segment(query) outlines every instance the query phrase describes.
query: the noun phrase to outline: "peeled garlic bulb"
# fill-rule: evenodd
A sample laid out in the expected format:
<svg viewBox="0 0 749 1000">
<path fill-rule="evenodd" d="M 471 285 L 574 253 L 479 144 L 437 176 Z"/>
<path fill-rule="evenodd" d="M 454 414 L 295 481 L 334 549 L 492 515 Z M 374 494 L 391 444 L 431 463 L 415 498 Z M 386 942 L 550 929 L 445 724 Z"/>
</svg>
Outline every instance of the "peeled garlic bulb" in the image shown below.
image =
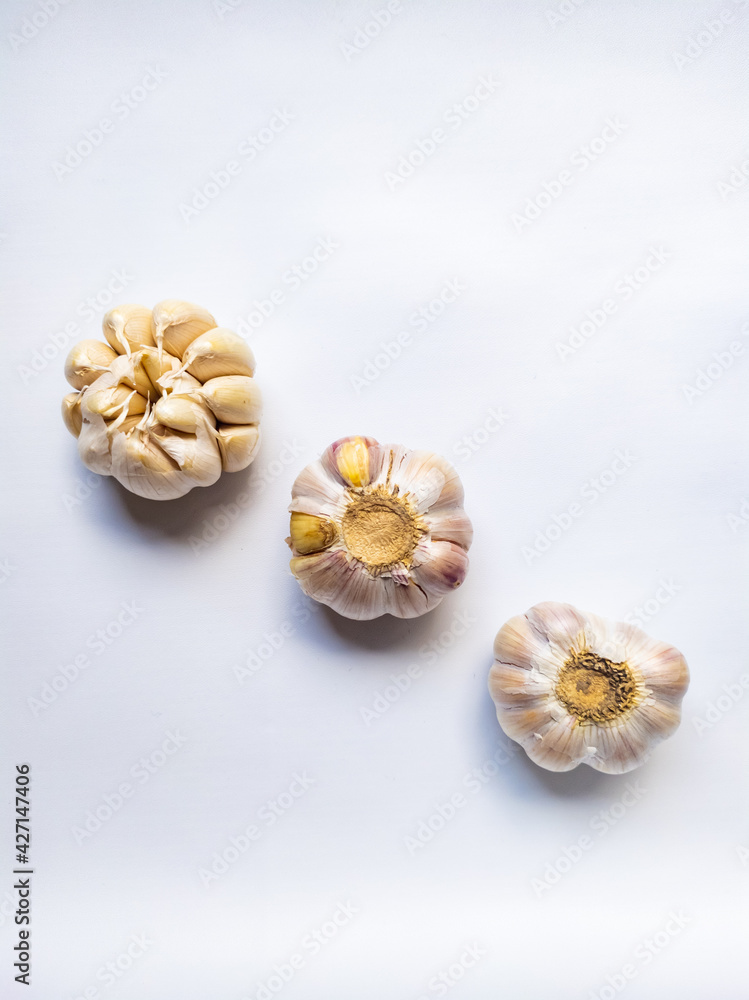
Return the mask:
<svg viewBox="0 0 749 1000">
<path fill-rule="evenodd" d="M 201 307 L 184 301 L 170 299 L 158 303 L 153 310 L 153 318 L 155 330 L 155 341 L 158 347 L 181 359 L 185 350 L 192 341 L 202 333 L 217 326 L 214 317 Z"/>
<path fill-rule="evenodd" d="M 219 377 L 236 375 L 253 376 L 255 368 L 254 354 L 244 340 L 235 333 L 224 328 L 214 328 L 198 336 L 186 349 L 182 358 L 183 366 L 189 373 L 203 382 Z"/>
<path fill-rule="evenodd" d="M 551 771 L 567 771 L 583 763 L 606 773 L 624 773 L 646 762 L 656 744 L 673 734 L 680 722 L 680 707 L 690 679 L 684 657 L 671 645 L 652 639 L 635 625 L 611 622 L 568 605 L 547 601 L 508 621 L 497 634 L 494 646 L 495 661 L 489 676 L 489 686 L 500 726 L 509 737 L 519 743 L 534 762 Z"/>
<path fill-rule="evenodd" d="M 367 436 L 340 439 L 301 472 L 293 485 L 289 545 L 292 551 L 291 569 L 305 594 L 352 619 L 371 619 L 386 613 L 403 618 L 416 617 L 434 608 L 445 596 L 463 582 L 468 566 L 467 552 L 472 542 L 472 527 L 462 507 L 464 493 L 456 472 L 447 461 L 428 451 L 412 451 L 397 445 L 382 445 Z"/>
<path fill-rule="evenodd" d="M 65 376 L 70 385 L 75 389 L 80 390 L 95 381 L 109 366 L 117 356 L 117 352 L 110 346 L 99 341 L 91 340 L 84 340 L 75 345 L 68 355 L 65 362 Z"/>
<path fill-rule="evenodd" d="M 212 378 L 204 384 L 201 393 L 207 404 L 220 421 L 231 424 L 249 424 L 258 422 L 262 412 L 262 399 L 259 388 L 252 377 L 235 375 Z"/>
<path fill-rule="evenodd" d="M 61 409 L 66 428 L 78 439 L 78 452 L 85 465 L 96 473 L 113 476 L 130 491 L 150 499 L 171 499 L 184 495 L 194 487 L 212 485 L 224 471 L 240 471 L 254 460 L 259 444 L 260 393 L 249 373 L 255 369 L 251 350 L 233 332 L 216 327 L 215 319 L 200 307 L 170 299 L 157 305 L 153 314 L 142 306 L 127 305 L 112 310 L 104 317 L 104 331 L 110 344 L 86 340 L 72 350 L 66 363 L 66 378 L 81 391 L 67 394 Z M 215 335 L 197 346 L 186 360 L 182 357 L 188 346 L 208 330 Z M 207 372 L 224 371 L 220 377 L 207 379 Z M 225 421 L 217 430 L 217 417 Z"/>
<path fill-rule="evenodd" d="M 116 308 L 107 313 L 103 319 L 103 331 L 107 340 L 113 349 L 119 354 L 127 354 L 141 346 L 151 346 L 155 344 L 152 312 L 144 306 L 134 304 L 127 304 Z"/>
</svg>

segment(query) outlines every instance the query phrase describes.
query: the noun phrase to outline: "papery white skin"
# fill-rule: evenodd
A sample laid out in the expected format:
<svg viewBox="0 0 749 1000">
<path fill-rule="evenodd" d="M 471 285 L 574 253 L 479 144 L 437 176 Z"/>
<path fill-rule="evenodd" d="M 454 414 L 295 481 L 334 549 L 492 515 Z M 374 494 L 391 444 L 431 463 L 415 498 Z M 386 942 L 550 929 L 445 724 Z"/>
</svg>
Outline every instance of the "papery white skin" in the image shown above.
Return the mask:
<svg viewBox="0 0 749 1000">
<path fill-rule="evenodd" d="M 247 372 L 254 369 L 253 353 L 231 331 L 217 330 L 214 318 L 199 306 L 168 299 L 151 311 L 142 306 L 128 305 L 111 310 L 102 321 L 108 345 L 89 340 L 73 348 L 66 362 L 66 379 L 80 392 L 68 394 L 63 402 L 63 418 L 69 431 L 78 437 L 78 452 L 86 467 L 99 474 L 112 476 L 132 492 L 149 499 L 162 500 L 183 496 L 194 487 L 214 484 L 223 471 L 240 471 L 252 462 L 257 451 L 262 404 L 260 393 Z M 205 399 L 215 394 L 186 369 L 194 358 L 203 358 L 203 369 L 228 373 L 218 382 L 223 410 L 232 414 L 237 427 L 217 431 L 215 418 Z M 185 362 L 180 359 L 193 341 L 204 339 Z"/>
<path fill-rule="evenodd" d="M 656 745 L 674 733 L 681 720 L 680 705 L 690 680 L 686 661 L 675 647 L 653 639 L 635 625 L 611 622 L 596 615 L 581 612 L 570 605 L 547 601 L 508 621 L 497 634 L 494 646 L 495 661 L 489 676 L 489 687 L 501 728 L 510 738 L 519 743 L 534 762 L 551 771 L 568 771 L 583 763 L 606 773 L 624 773 L 645 763 Z M 615 663 L 627 663 L 641 696 L 635 705 L 616 718 L 605 722 L 581 721 L 554 694 L 560 671 L 572 654 L 586 650 Z"/>
<path fill-rule="evenodd" d="M 336 441 L 315 461 L 302 470 L 293 484 L 290 511 L 328 520 L 339 528 L 335 542 L 320 551 L 301 554 L 288 538 L 294 557 L 290 565 L 304 593 L 350 619 L 370 620 L 386 613 L 403 618 L 414 618 L 436 607 L 446 594 L 462 583 L 468 569 L 468 552 L 474 531 L 462 507 L 464 493 L 456 472 L 442 457 L 426 451 L 413 451 L 399 445 L 381 445 L 371 437 L 351 438 Z M 352 497 L 378 485 L 397 492 L 397 496 L 406 496 L 425 527 L 406 566 L 402 561 L 375 573 L 349 551 L 339 527 Z M 348 477 L 339 466 L 340 450 L 353 442 L 366 451 L 366 461 Z M 359 477 L 365 466 L 369 466 L 364 482 Z"/>
</svg>

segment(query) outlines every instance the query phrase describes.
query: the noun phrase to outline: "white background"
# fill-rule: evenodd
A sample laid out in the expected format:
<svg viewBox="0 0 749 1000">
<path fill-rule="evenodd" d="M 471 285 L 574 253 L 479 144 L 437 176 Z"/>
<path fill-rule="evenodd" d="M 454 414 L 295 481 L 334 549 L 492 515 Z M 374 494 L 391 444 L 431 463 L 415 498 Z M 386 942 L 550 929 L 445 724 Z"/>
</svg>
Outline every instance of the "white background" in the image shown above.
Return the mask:
<svg viewBox="0 0 749 1000">
<path fill-rule="evenodd" d="M 384 2 L 233 0 L 233 7 L 201 2 L 46 3 L 9 1 L 0 13 L 4 57 L 3 376 L 6 508 L 2 575 L 10 638 L 4 676 L 0 994 L 54 1000 L 241 1000 L 278 994 L 274 968 L 304 958 L 281 992 L 285 1000 L 440 996 L 469 1000 L 613 997 L 745 1000 L 749 854 L 745 577 L 748 518 L 746 212 L 747 4 L 589 0 L 555 20 L 553 3 L 402 0 L 379 31 Z M 171 503 L 146 502 L 86 472 L 59 415 L 65 353 L 76 340 L 96 336 L 108 305 L 183 297 L 211 309 L 221 325 L 248 330 L 266 403 L 263 447 L 253 467 Z M 294 475 L 336 437 L 360 433 L 442 453 L 458 466 L 476 533 L 466 585 L 421 620 L 351 623 L 323 609 L 311 614 L 288 568 L 286 508 Z M 682 649 L 693 673 L 681 728 L 639 772 L 615 778 L 588 769 L 553 775 L 506 751 L 485 686 L 494 634 L 506 618 L 551 598 L 616 619 L 639 614 L 648 632 Z M 13 983 L 12 788 L 18 761 L 32 764 L 33 987 Z M 564 358 L 559 346 L 608 298 L 617 310 Z M 462 294 L 421 331 L 410 318 L 456 279 Z M 356 911 L 316 953 L 305 943 L 343 904 Z M 128 601 L 139 608 L 134 621 L 97 654 L 96 631 L 110 628 Z M 295 772 L 314 783 L 270 826 L 267 801 L 286 801 Z M 303 282 L 290 278 L 322 239 L 336 246 Z M 409 156 L 436 127 L 445 139 L 406 177 Z M 437 810 L 457 794 L 456 815 L 420 847 Z M 231 159 L 240 165 L 223 190 L 208 183 Z M 412 663 L 424 668 L 402 694 L 392 684 Z M 276 290 L 283 297 L 262 324 L 253 311 Z M 243 854 L 231 848 L 253 824 L 261 835 Z M 388 363 L 382 349 L 407 330 L 400 357 Z M 204 876 L 223 855 L 233 862 L 206 886 Z M 168 757 L 160 749 L 170 732 L 185 742 Z M 598 144 L 608 119 L 619 123 L 614 141 Z M 623 473 L 609 472 L 618 450 L 629 455 Z M 109 810 L 123 782 L 133 794 Z M 482 953 L 469 969 L 466 946 Z"/>
</svg>

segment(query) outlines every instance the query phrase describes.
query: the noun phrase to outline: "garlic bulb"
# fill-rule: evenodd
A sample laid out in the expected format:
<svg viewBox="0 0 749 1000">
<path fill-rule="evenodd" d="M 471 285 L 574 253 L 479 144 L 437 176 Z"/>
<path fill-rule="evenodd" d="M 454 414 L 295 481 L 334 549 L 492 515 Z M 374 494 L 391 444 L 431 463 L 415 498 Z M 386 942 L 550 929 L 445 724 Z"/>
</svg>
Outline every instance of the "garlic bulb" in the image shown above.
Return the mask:
<svg viewBox="0 0 749 1000">
<path fill-rule="evenodd" d="M 381 445 L 370 437 L 347 437 L 336 442 L 300 473 L 292 487 L 290 537 L 287 541 L 292 550 L 291 570 L 307 595 L 351 619 L 366 620 L 388 613 L 401 618 L 414 618 L 434 608 L 444 596 L 462 583 L 468 568 L 467 552 L 472 540 L 472 526 L 463 509 L 463 489 L 455 470 L 444 459 L 428 451 L 412 451 L 398 445 Z"/>
<path fill-rule="evenodd" d="M 532 760 L 548 770 L 567 771 L 583 763 L 606 773 L 623 773 L 643 764 L 659 742 L 673 734 L 680 722 L 680 707 L 690 679 L 684 658 L 674 647 L 653 639 L 633 624 L 611 622 L 568 605 L 547 601 L 508 621 L 497 634 L 494 646 L 495 661 L 489 676 L 489 688 L 500 725 L 506 734 L 521 745 Z"/>
<path fill-rule="evenodd" d="M 150 499 L 165 500 L 180 497 L 196 486 L 209 486 L 225 471 L 241 471 L 253 461 L 259 445 L 262 398 L 253 378 L 255 363 L 251 350 L 235 333 L 216 326 L 215 319 L 198 305 L 167 299 L 152 310 L 133 304 L 112 309 L 102 320 L 108 344 L 86 340 L 72 348 L 65 365 L 66 378 L 76 391 L 63 399 L 62 414 L 67 429 L 78 438 L 79 455 L 89 469 L 103 475 L 111 475 L 132 492 Z"/>
</svg>

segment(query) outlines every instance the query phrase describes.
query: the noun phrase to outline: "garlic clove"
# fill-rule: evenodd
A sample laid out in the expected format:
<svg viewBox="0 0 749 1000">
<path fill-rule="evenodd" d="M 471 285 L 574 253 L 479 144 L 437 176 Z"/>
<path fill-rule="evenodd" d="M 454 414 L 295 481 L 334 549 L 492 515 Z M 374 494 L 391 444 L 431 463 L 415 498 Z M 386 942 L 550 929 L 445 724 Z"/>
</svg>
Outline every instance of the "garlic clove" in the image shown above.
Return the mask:
<svg viewBox="0 0 749 1000">
<path fill-rule="evenodd" d="M 189 434 L 156 425 L 151 432 L 161 448 L 177 465 L 181 473 L 188 477 L 191 486 L 210 486 L 219 479 L 222 469 L 221 459 L 218 447 L 204 425 L 199 425 L 196 434 Z"/>
<path fill-rule="evenodd" d="M 112 473 L 118 481 L 130 491 L 145 498 L 157 500 L 174 499 L 185 494 L 194 484 L 180 473 L 178 465 L 159 445 L 154 435 L 149 431 L 136 428 L 128 434 L 117 434 L 112 437 L 111 447 L 112 459 Z"/>
<path fill-rule="evenodd" d="M 106 419 L 112 419 L 118 416 L 124 411 L 129 415 L 140 414 L 144 413 L 148 404 L 146 399 L 128 386 L 120 384 L 109 387 L 98 388 L 89 388 L 81 404 L 84 412 L 98 415 Z"/>
<path fill-rule="evenodd" d="M 168 394 L 176 394 L 191 395 L 198 399 L 202 399 L 202 386 L 201 382 L 185 371 L 179 370 L 166 373 L 160 380 L 160 386 L 163 393 Z"/>
<path fill-rule="evenodd" d="M 165 351 L 159 353 L 158 348 L 143 348 L 140 352 L 141 363 L 152 387 L 152 398 L 156 399 L 165 391 L 161 383 L 162 378 L 171 373 L 178 371 L 180 367 L 179 359 Z"/>
<path fill-rule="evenodd" d="M 143 425 L 144 418 L 144 414 L 136 414 L 129 416 L 119 417 L 114 420 L 107 422 L 107 432 L 110 436 L 118 432 L 123 434 L 127 434 L 135 428 Z"/>
<path fill-rule="evenodd" d="M 444 476 L 444 482 L 438 495 L 430 506 L 432 513 L 445 508 L 458 508 L 463 506 L 464 500 L 464 490 L 459 475 L 453 466 L 441 456 L 433 454 L 429 465 Z"/>
<path fill-rule="evenodd" d="M 338 531 L 335 524 L 332 520 L 298 512 L 292 512 L 290 520 L 290 543 L 294 551 L 302 555 L 325 550 L 338 538 Z"/>
<path fill-rule="evenodd" d="M 121 383 L 126 385 L 135 390 L 145 398 L 156 398 L 156 392 L 145 367 L 142 351 L 136 351 L 122 360 L 127 361 L 127 365 L 120 368 L 119 375 Z M 117 370 L 118 366 L 115 362 L 110 370 Z"/>
<path fill-rule="evenodd" d="M 262 396 L 255 380 L 247 376 L 220 376 L 208 381 L 202 386 L 201 394 L 219 421 L 230 424 L 243 424 L 258 423 L 262 413 Z"/>
<path fill-rule="evenodd" d="M 381 456 L 380 472 L 377 481 L 397 484 L 400 494 L 408 497 L 418 511 L 422 512 L 436 505 L 442 493 L 446 480 L 444 469 L 447 464 L 444 459 L 429 451 L 405 449 L 401 446 L 380 446 L 377 450 Z"/>
<path fill-rule="evenodd" d="M 93 383 L 109 366 L 117 356 L 117 352 L 108 345 L 100 341 L 89 339 L 80 342 L 73 347 L 66 358 L 64 371 L 66 379 L 73 388 L 79 390 Z"/>
<path fill-rule="evenodd" d="M 102 324 L 105 337 L 113 349 L 119 354 L 127 354 L 144 346 L 155 346 L 153 317 L 151 311 L 142 305 L 132 304 L 126 304 L 111 310 L 104 316 Z"/>
<path fill-rule="evenodd" d="M 323 467 L 333 478 L 343 483 L 357 488 L 368 486 L 375 470 L 371 468 L 370 451 L 378 444 L 373 438 L 354 436 L 341 439 L 335 442 L 324 451 L 320 460 Z"/>
<path fill-rule="evenodd" d="M 513 665 L 525 671 L 539 670 L 538 663 L 549 647 L 538 632 L 533 629 L 526 615 L 518 615 L 510 619 L 501 627 L 494 640 L 494 655 L 497 665 Z M 555 664 L 552 668 L 552 676 L 556 671 Z"/>
<path fill-rule="evenodd" d="M 73 436 L 78 437 L 80 433 L 82 425 L 82 416 L 80 406 L 81 400 L 81 396 L 79 392 L 68 393 L 63 399 L 62 404 L 62 412 L 63 420 L 67 429 Z"/>
<path fill-rule="evenodd" d="M 260 429 L 258 424 L 245 424 L 241 425 L 227 424 L 219 424 L 217 442 L 220 451 L 224 472 L 235 472 L 240 471 L 249 466 L 256 456 L 260 443 Z"/>
<path fill-rule="evenodd" d="M 369 620 L 386 613 L 384 589 L 376 579 L 368 574 L 361 565 L 350 560 L 341 548 L 330 548 L 323 551 L 294 557 L 290 562 L 291 571 L 297 579 L 303 592 L 309 596 L 328 605 L 340 614 L 355 620 Z"/>
<path fill-rule="evenodd" d="M 215 319 L 208 311 L 197 305 L 179 300 L 170 299 L 159 302 L 153 309 L 153 316 L 155 328 L 155 341 L 160 350 L 164 350 L 182 360 L 185 349 L 200 335 L 217 326 Z"/>
<path fill-rule="evenodd" d="M 255 360 L 251 349 L 241 337 L 232 331 L 224 328 L 217 327 L 201 334 L 185 349 L 182 359 L 183 367 L 192 375 L 203 382 L 217 377 L 235 375 L 254 376 Z"/>
<path fill-rule="evenodd" d="M 407 585 L 403 585 L 392 577 L 383 579 L 385 595 L 385 612 L 404 619 L 419 617 L 436 607 L 442 599 L 443 595 L 424 590 L 411 579 Z"/>
<path fill-rule="evenodd" d="M 78 440 L 78 452 L 81 459 L 88 469 L 100 475 L 111 475 L 112 466 L 111 445 L 110 438 L 107 433 L 107 426 L 103 418 L 98 414 L 86 410 L 83 405 L 85 396 L 81 404 L 82 425 Z"/>
<path fill-rule="evenodd" d="M 465 549 L 452 542 L 430 540 L 419 544 L 415 553 L 412 574 L 414 581 L 424 589 L 442 595 L 450 592 L 463 584 L 468 568 L 468 557 Z"/>
<path fill-rule="evenodd" d="M 470 520 L 461 508 L 452 508 L 440 507 L 435 510 L 431 509 L 422 516 L 429 530 L 430 536 L 433 540 L 454 542 L 467 550 L 471 545 L 473 537 L 473 530 Z"/>
<path fill-rule="evenodd" d="M 154 405 L 154 419 L 167 427 L 184 433 L 195 434 L 199 425 L 204 425 L 207 421 L 211 426 L 215 426 L 215 417 L 201 399 L 188 395 L 173 393 L 162 397 Z"/>
<path fill-rule="evenodd" d="M 293 511 L 307 512 L 313 514 L 342 516 L 346 506 L 346 499 L 338 478 L 334 479 L 327 473 L 320 460 L 309 463 L 297 476 L 292 487 L 292 502 L 289 509 Z"/>
</svg>

